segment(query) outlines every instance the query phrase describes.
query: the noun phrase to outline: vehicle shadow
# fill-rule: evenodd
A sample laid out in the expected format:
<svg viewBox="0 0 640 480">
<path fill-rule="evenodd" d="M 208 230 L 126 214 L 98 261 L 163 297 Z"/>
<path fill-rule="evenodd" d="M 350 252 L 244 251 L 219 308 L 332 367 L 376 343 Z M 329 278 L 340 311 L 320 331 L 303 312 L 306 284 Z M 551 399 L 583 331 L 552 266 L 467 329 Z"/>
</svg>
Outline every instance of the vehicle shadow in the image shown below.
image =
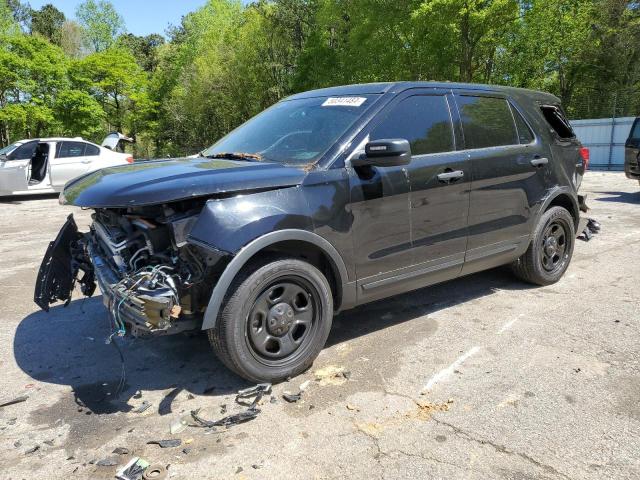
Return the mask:
<svg viewBox="0 0 640 480">
<path fill-rule="evenodd" d="M 52 307 L 49 313 L 39 311 L 26 316 L 17 327 L 13 345 L 16 362 L 23 371 L 36 380 L 71 387 L 77 407 L 98 414 L 105 414 L 130 411 L 134 408 L 127 402 L 133 398 L 140 398 L 140 391 L 160 391 L 170 389 L 158 406 L 154 405 L 160 415 L 172 413 L 172 402 L 182 391 L 202 395 L 216 396 L 234 392 L 249 384 L 226 369 L 213 354 L 205 334 L 180 335 L 151 338 L 116 338 L 112 344 L 104 343 L 112 331 L 108 314 L 102 303 L 102 296 L 89 299 L 75 300 L 66 309 L 63 305 Z M 124 361 L 124 381 L 122 375 L 123 369 L 120 352 Z M 142 400 L 131 403 L 141 404 Z"/>
<path fill-rule="evenodd" d="M 623 203 L 636 204 L 640 204 L 640 191 L 632 193 L 628 192 L 597 192 L 598 194 L 609 195 L 608 197 L 602 197 L 596 198 L 597 201 Z"/>
<path fill-rule="evenodd" d="M 495 293 L 500 290 L 527 290 L 537 287 L 517 280 L 506 266 L 478 273 L 367 304 L 342 313 L 335 317 L 332 330 L 326 345 L 331 346 L 404 322 L 437 312 L 444 309 Z"/>
<path fill-rule="evenodd" d="M 58 193 L 48 193 L 46 194 L 23 195 L 9 196 L 0 196 L 0 203 L 7 204 L 14 204 L 18 205 L 28 201 L 50 199 L 57 199 L 60 194 Z"/>
<path fill-rule="evenodd" d="M 72 387 L 76 408 L 96 414 L 107 414 L 132 411 L 129 400 L 141 398 L 140 392 L 170 390 L 156 407 L 160 415 L 172 414 L 172 403 L 180 393 L 185 392 L 201 395 L 218 396 L 233 393 L 250 385 L 228 370 L 214 355 L 204 334 L 199 333 L 149 338 L 115 338 L 115 345 L 105 343 L 112 330 L 107 312 L 99 297 L 73 301 L 68 307 L 54 306 L 49 313 L 37 312 L 26 316 L 17 327 L 14 342 L 14 353 L 18 366 L 35 380 Z M 498 290 L 521 290 L 533 287 L 517 281 L 506 269 L 494 269 L 366 305 L 337 315 L 328 343 L 328 347 L 477 298 L 489 295 Z M 124 380 L 122 376 L 123 368 L 120 351 L 124 359 Z M 141 400 L 130 403 L 140 404 Z"/>
</svg>

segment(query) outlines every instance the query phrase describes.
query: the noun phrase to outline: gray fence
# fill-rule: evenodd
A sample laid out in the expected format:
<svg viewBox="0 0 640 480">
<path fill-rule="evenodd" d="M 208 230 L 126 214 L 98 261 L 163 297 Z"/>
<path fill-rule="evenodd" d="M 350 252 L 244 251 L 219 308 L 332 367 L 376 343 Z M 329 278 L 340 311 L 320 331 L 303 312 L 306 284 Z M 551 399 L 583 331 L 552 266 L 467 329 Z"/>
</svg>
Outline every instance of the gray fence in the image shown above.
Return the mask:
<svg viewBox="0 0 640 480">
<path fill-rule="evenodd" d="M 614 118 L 575 120 L 570 122 L 577 136 L 585 147 L 589 148 L 590 152 L 590 169 L 597 170 L 601 170 L 622 171 L 624 167 L 624 145 L 636 117 L 623 117 L 621 118 Z"/>
</svg>

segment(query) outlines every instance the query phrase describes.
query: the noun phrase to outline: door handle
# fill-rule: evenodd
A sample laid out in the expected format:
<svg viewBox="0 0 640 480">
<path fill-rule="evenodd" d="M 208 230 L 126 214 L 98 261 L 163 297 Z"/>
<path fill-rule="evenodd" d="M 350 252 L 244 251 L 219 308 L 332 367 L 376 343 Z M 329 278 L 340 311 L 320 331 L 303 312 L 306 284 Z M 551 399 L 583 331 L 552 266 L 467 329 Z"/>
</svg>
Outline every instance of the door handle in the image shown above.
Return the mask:
<svg viewBox="0 0 640 480">
<path fill-rule="evenodd" d="M 548 158 L 542 157 L 544 158 L 535 158 L 530 161 L 531 165 L 535 167 L 541 167 L 545 165 L 549 162 Z"/>
<path fill-rule="evenodd" d="M 452 171 L 448 169 L 448 170 L 444 172 L 437 175 L 438 180 L 443 183 L 451 183 L 451 182 L 464 177 L 464 172 L 461 170 Z"/>
</svg>

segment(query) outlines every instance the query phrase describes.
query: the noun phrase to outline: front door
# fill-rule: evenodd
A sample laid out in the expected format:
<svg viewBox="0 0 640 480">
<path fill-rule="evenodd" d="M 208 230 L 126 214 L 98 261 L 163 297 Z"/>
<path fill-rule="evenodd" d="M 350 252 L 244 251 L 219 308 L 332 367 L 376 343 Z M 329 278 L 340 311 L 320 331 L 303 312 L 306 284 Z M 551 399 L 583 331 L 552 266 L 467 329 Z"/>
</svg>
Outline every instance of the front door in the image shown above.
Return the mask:
<svg viewBox="0 0 640 480">
<path fill-rule="evenodd" d="M 360 217 L 364 211 L 370 213 L 356 230 L 355 252 L 360 255 L 358 273 L 359 301 L 376 299 L 456 277 L 461 271 L 465 253 L 467 236 L 466 227 L 469 204 L 470 165 L 465 155 L 456 151 L 456 139 L 450 102 L 445 91 L 426 90 L 411 90 L 401 95 L 378 116 L 369 130 L 368 140 L 393 139 L 407 139 L 411 145 L 412 161 L 405 167 L 380 168 L 368 166 L 364 171 L 372 173 L 371 180 L 379 182 L 381 192 L 396 193 L 392 195 L 380 195 L 364 200 L 359 209 Z M 361 173 L 352 178 L 362 182 L 363 177 Z M 352 194 L 360 190 L 352 188 Z"/>
<path fill-rule="evenodd" d="M 535 137 L 521 114 L 508 99 L 500 95 L 459 92 L 455 97 L 463 128 L 465 147 L 471 161 L 473 173 L 471 187 L 469 218 L 469 238 L 463 273 L 470 273 L 506 263 L 520 255 L 528 246 L 534 217 L 535 207 L 545 195 L 549 178 L 549 163 L 552 159 L 550 149 Z"/>
<path fill-rule="evenodd" d="M 30 141 L 18 147 L 3 160 L 0 159 L 0 195 L 10 195 L 15 192 L 22 192 L 27 190 L 29 169 L 32 158 L 38 145 L 38 141 Z"/>
</svg>

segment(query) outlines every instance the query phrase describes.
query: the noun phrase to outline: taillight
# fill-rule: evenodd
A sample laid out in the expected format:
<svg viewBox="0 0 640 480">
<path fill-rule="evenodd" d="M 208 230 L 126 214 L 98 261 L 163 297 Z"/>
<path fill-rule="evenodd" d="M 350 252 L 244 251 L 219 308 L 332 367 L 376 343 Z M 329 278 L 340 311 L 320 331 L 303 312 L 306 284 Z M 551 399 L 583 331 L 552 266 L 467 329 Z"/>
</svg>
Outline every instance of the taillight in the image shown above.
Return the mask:
<svg viewBox="0 0 640 480">
<path fill-rule="evenodd" d="M 128 156 L 126 159 L 127 162 L 131 164 L 132 163 L 134 163 L 134 158 L 132 156 Z"/>
<path fill-rule="evenodd" d="M 583 147 L 581 148 L 580 149 L 580 155 L 583 161 L 583 164 L 585 171 L 588 169 L 590 158 L 590 152 L 588 148 L 584 147 Z"/>
</svg>

